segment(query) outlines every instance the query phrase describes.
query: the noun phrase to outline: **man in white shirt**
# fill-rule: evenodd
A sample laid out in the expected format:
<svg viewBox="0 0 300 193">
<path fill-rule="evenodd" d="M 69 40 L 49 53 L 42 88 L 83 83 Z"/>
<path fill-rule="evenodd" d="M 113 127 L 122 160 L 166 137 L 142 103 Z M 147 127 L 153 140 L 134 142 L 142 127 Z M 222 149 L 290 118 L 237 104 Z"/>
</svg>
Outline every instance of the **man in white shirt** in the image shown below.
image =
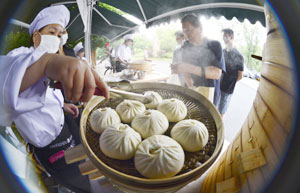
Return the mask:
<svg viewBox="0 0 300 193">
<path fill-rule="evenodd" d="M 124 36 L 124 43 L 118 46 L 115 52 L 116 66 L 116 72 L 120 72 L 123 70 L 128 68 L 129 63 L 132 59 L 132 55 L 130 46 L 133 44 L 133 36 L 132 34 L 128 34 Z"/>
</svg>

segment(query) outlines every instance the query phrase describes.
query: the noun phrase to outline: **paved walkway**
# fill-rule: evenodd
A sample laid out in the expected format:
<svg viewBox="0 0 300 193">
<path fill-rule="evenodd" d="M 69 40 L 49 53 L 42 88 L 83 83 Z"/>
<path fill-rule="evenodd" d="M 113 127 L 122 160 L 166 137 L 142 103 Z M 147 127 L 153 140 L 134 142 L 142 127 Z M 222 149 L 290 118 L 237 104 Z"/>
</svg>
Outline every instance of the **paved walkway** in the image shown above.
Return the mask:
<svg viewBox="0 0 300 193">
<path fill-rule="evenodd" d="M 228 108 L 228 110 L 223 119 L 225 131 L 225 138 L 229 143 L 233 140 L 237 133 L 241 128 L 243 124 L 246 119 L 251 108 L 256 95 L 256 92 L 259 85 L 259 82 L 255 80 L 247 78 L 243 78 L 242 80 L 237 83 L 232 97 L 231 102 Z"/>
</svg>

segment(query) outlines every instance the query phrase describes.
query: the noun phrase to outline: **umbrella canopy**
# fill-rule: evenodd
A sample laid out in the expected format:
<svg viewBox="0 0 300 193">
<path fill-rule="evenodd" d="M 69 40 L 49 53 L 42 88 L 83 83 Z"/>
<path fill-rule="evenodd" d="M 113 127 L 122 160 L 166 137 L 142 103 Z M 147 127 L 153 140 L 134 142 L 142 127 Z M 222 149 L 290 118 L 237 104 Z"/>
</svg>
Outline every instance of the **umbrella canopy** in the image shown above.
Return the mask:
<svg viewBox="0 0 300 193">
<path fill-rule="evenodd" d="M 79 11 L 76 1 L 67 0 L 65 1 L 50 0 L 46 1 L 32 0 L 28 0 L 22 2 L 21 7 L 17 13 L 14 17 L 14 19 L 30 24 L 38 12 L 45 7 L 52 5 L 59 4 L 61 3 L 67 6 L 70 11 L 70 21 L 69 25 L 67 29 L 69 36 L 70 41 L 76 41 L 84 36 L 84 27 Z M 106 37 L 110 39 L 123 32 L 135 26 L 136 24 L 132 22 L 118 14 L 109 10 L 100 7 L 97 2 L 94 7 L 92 22 L 92 34 L 98 34 Z"/>
<path fill-rule="evenodd" d="M 100 1 L 96 1 L 94 8 L 92 20 L 92 34 L 98 34 L 106 37 L 111 40 L 116 39 L 129 32 L 137 26 L 137 25 L 124 17 L 110 10 L 104 8 L 99 5 L 99 3 L 105 3 L 123 11 L 139 19 L 148 26 L 180 18 L 184 13 L 193 13 L 211 16 L 224 16 L 228 19 L 232 19 L 234 17 L 241 21 L 247 19 L 252 23 L 259 21 L 265 26 L 265 19 L 262 5 L 264 1 L 250 0 L 214 0 L 214 2 L 203 0 L 162 0 L 128 0 L 124 1 L 116 0 L 102 0 Z M 17 13 L 13 18 L 26 23 L 30 23 L 38 12 L 43 8 L 51 5 L 63 3 L 69 8 L 71 14 L 70 25 L 68 29 L 69 37 L 71 41 L 76 41 L 84 36 L 84 27 L 81 19 L 79 15 L 79 11 L 75 0 L 63 0 L 65 1 L 51 0 L 43 1 L 37 0 L 24 0 Z"/>
<path fill-rule="evenodd" d="M 128 0 L 124 1 L 114 0 L 102 0 L 102 2 L 106 3 L 134 16 L 142 21 L 149 26 L 154 24 L 158 24 L 163 22 L 167 22 L 173 19 L 177 19 L 182 17 L 185 13 L 191 13 L 200 14 L 208 16 L 223 16 L 230 20 L 235 16 L 240 22 L 247 18 L 252 24 L 258 21 L 265 25 L 265 17 L 263 12 L 263 8 L 264 0 L 220 0 L 209 1 L 205 0 L 187 0 L 183 1 L 169 0 Z"/>
</svg>

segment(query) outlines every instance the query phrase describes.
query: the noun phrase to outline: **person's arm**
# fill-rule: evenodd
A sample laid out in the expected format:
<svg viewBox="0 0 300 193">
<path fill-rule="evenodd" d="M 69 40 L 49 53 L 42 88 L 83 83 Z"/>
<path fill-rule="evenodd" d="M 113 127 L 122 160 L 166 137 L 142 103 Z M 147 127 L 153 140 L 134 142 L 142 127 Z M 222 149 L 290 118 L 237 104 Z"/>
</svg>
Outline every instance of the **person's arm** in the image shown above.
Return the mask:
<svg viewBox="0 0 300 193">
<path fill-rule="evenodd" d="M 122 63 L 127 64 L 127 62 L 123 59 L 126 47 L 125 47 L 122 45 L 120 45 L 117 50 L 116 53 L 116 60 Z"/>
<path fill-rule="evenodd" d="M 75 117 L 73 118 L 77 118 L 79 114 L 79 110 L 77 106 L 71 103 L 64 103 L 63 110 L 68 113 L 70 113 Z"/>
<path fill-rule="evenodd" d="M 20 89 L 20 93 L 33 85 L 45 76 L 49 77 L 51 79 L 59 81 L 63 85 L 65 95 L 67 100 L 75 102 L 80 101 L 88 101 L 93 95 L 96 86 L 104 92 L 104 97 L 108 98 L 109 96 L 108 87 L 95 71 L 90 68 L 86 61 L 77 59 L 72 57 L 57 55 L 59 54 L 44 54 L 43 56 L 29 67 L 27 69 L 23 77 Z"/>
<path fill-rule="evenodd" d="M 199 76 L 205 76 L 205 78 L 210 79 L 218 79 L 221 77 L 222 71 L 220 68 L 213 66 L 201 67 L 186 63 L 176 64 L 177 67 L 175 71 L 175 72 L 180 73 L 178 72 L 186 73 L 190 73 Z M 206 72 L 202 72 L 203 69 Z"/>
<path fill-rule="evenodd" d="M 237 81 L 241 80 L 243 78 L 244 64 L 244 58 L 242 54 L 240 53 L 239 52 L 240 63 L 239 67 L 240 65 L 240 69 L 238 71 L 238 76 Z"/>
<path fill-rule="evenodd" d="M 116 59 L 122 63 L 126 64 L 128 63 L 121 58 L 119 57 Z"/>
<path fill-rule="evenodd" d="M 117 62 L 118 61 L 122 63 L 126 63 L 121 59 L 121 55 L 122 49 L 121 45 L 119 45 L 116 50 L 115 53 L 115 57 Z"/>
<path fill-rule="evenodd" d="M 208 79 L 214 79 L 218 80 L 221 76 L 222 74 L 222 70 L 220 68 L 213 66 L 207 66 L 209 67 L 205 67 L 205 77 Z"/>
<path fill-rule="evenodd" d="M 193 85 L 193 81 L 190 73 L 183 73 L 184 79 L 188 88 L 192 87 Z"/>
<path fill-rule="evenodd" d="M 238 71 L 238 74 L 237 81 L 241 80 L 243 77 L 243 71 Z"/>
</svg>

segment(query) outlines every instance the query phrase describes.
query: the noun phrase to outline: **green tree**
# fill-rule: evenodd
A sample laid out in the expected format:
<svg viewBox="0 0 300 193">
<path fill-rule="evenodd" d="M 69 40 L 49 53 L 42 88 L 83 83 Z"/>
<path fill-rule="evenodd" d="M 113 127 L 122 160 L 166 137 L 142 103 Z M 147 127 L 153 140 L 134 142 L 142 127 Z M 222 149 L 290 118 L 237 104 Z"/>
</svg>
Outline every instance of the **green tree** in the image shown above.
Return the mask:
<svg viewBox="0 0 300 193">
<path fill-rule="evenodd" d="M 95 67 L 96 63 L 96 59 L 97 57 L 96 52 L 97 54 L 96 50 L 99 48 L 103 48 L 105 44 L 108 40 L 105 38 L 99 35 L 94 34 L 92 35 L 91 36 L 91 53 L 92 63 Z"/>
<path fill-rule="evenodd" d="M 2 54 L 6 54 L 12 50 L 19 47 L 23 46 L 26 47 L 30 47 L 31 45 L 30 36 L 28 32 L 26 31 L 24 31 L 20 30 L 22 31 L 12 32 L 11 32 L 5 36 L 3 45 L 2 46 Z"/>
<path fill-rule="evenodd" d="M 97 6 L 98 4 L 98 6 L 113 12 L 116 13 L 120 15 L 123 15 L 127 14 L 123 11 L 117 8 L 107 4 L 106 3 L 98 2 Z"/>
<path fill-rule="evenodd" d="M 241 47 L 241 52 L 243 53 L 245 62 L 245 65 L 250 69 L 260 72 L 261 68 L 261 61 L 256 60 L 251 57 L 252 54 L 259 55 L 261 55 L 262 51 L 262 49 L 259 45 L 259 35 L 257 32 L 257 26 L 255 25 L 249 26 L 248 24 L 244 23 L 242 23 L 243 27 L 243 31 L 245 42 L 246 40 L 246 45 Z"/>
<path fill-rule="evenodd" d="M 176 30 L 171 28 L 167 28 L 163 29 L 164 28 L 158 28 L 157 33 L 160 41 L 161 47 L 161 49 L 165 51 L 166 52 L 172 52 L 176 46 L 176 40 L 174 34 L 176 31 Z"/>
</svg>

